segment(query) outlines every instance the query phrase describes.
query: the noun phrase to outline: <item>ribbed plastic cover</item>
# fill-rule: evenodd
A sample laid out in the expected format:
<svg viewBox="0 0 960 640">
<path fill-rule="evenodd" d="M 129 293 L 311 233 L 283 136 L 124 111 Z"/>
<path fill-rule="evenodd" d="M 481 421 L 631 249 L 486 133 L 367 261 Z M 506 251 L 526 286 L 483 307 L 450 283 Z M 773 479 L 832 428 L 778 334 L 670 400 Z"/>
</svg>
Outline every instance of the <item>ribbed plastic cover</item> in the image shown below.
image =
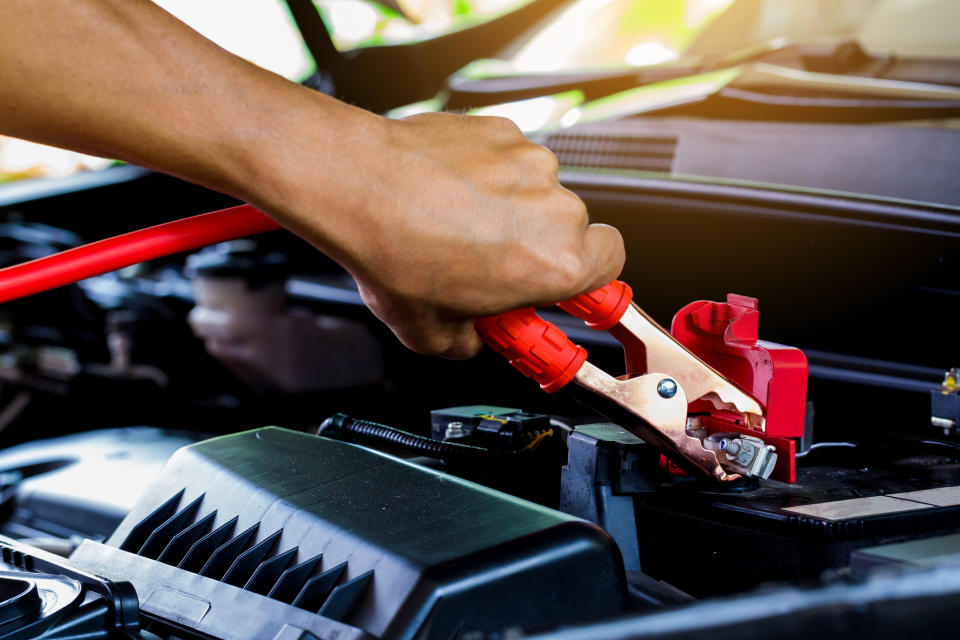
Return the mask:
<svg viewBox="0 0 960 640">
<path fill-rule="evenodd" d="M 447 639 L 457 628 L 487 630 L 570 621 L 615 613 L 624 607 L 624 581 L 619 556 L 606 534 L 589 523 L 481 486 L 354 445 L 282 429 L 268 428 L 213 439 L 179 450 L 104 547 L 121 549 L 109 560 L 111 574 L 123 574 L 122 557 L 133 559 L 142 574 L 144 560 L 168 567 L 153 574 L 174 582 L 201 577 L 217 581 L 222 589 L 240 589 L 388 638 L 408 638 L 428 628 L 426 637 Z M 93 551 L 80 549 L 80 560 L 103 563 Z M 149 597 L 133 577 L 145 610 L 150 611 Z M 169 584 L 169 588 L 189 593 L 184 584 Z M 244 615 L 266 615 L 266 611 L 251 610 Z"/>
</svg>

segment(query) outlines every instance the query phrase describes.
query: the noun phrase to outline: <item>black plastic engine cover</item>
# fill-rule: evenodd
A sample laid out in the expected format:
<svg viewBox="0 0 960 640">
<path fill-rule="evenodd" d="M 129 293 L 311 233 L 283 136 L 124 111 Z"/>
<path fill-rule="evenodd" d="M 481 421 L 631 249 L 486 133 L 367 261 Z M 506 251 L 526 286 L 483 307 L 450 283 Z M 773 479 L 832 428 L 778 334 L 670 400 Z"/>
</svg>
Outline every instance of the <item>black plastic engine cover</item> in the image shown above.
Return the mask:
<svg viewBox="0 0 960 640">
<path fill-rule="evenodd" d="M 369 449 L 284 429 L 266 428 L 205 441 L 179 450 L 105 545 L 85 541 L 71 559 L 77 565 L 104 576 L 121 576 L 135 584 L 144 613 L 217 638 L 273 638 L 286 623 L 316 633 L 355 637 L 346 626 L 383 638 L 449 638 L 459 630 L 484 630 L 568 622 L 614 614 L 624 609 L 625 587 L 621 557 L 604 531 L 582 520 Z M 303 623 L 308 610 L 318 626 Z"/>
</svg>

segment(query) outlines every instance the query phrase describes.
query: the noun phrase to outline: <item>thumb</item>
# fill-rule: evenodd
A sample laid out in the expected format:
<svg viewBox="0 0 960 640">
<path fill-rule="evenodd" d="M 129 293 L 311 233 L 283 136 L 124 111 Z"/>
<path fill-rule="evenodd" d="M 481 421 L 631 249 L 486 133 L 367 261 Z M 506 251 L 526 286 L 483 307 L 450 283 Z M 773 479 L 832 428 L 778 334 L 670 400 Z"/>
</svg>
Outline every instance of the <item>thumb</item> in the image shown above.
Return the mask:
<svg viewBox="0 0 960 640">
<path fill-rule="evenodd" d="M 607 284 L 618 277 L 622 271 L 625 260 L 624 242 L 621 234 L 616 228 L 605 224 L 590 224 L 585 231 L 584 247 L 587 258 L 592 264 L 592 277 L 585 291 L 591 291 Z"/>
</svg>

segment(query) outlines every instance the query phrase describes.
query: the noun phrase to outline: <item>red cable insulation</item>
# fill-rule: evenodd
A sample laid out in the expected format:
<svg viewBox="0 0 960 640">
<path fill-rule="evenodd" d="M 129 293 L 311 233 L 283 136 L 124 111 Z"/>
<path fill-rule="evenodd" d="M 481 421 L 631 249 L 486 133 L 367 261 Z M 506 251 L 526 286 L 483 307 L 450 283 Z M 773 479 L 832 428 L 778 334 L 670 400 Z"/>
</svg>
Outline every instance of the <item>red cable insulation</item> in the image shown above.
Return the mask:
<svg viewBox="0 0 960 640">
<path fill-rule="evenodd" d="M 249 204 L 234 207 L 169 222 L 84 245 L 42 258 L 0 269 L 0 303 L 48 290 L 145 261 L 241 237 L 284 228 L 279 224 Z"/>
</svg>

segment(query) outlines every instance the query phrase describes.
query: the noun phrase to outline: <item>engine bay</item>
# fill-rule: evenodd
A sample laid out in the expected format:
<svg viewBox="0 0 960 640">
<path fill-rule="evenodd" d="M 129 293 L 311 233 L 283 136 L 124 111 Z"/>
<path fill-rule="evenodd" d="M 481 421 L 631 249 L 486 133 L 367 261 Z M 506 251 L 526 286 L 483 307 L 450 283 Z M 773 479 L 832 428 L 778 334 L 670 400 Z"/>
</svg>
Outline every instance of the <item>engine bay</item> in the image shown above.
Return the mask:
<svg viewBox="0 0 960 640">
<path fill-rule="evenodd" d="M 8 446 L 0 455 L 5 605 L 2 637 L 284 638 L 729 637 L 795 636 L 844 627 L 890 638 L 911 627 L 922 610 L 925 629 L 949 629 L 948 606 L 960 596 L 956 532 L 960 517 L 960 446 L 956 440 L 957 374 L 934 365 L 952 354 L 949 327 L 895 340 L 935 318 L 957 315 L 950 274 L 957 256 L 950 227 L 934 233 L 902 212 L 885 224 L 765 201 L 762 193 L 725 195 L 754 199 L 722 214 L 723 198 L 659 191 L 643 181 L 600 184 L 587 173 L 564 175 L 596 215 L 624 230 L 631 259 L 623 275 L 643 308 L 689 347 L 764 402 L 769 432 L 751 444 L 735 421 L 705 429 L 699 440 L 729 447 L 716 457 L 744 477 L 727 483 L 703 479 L 608 412 L 600 415 L 575 391 L 545 394 L 490 350 L 470 362 L 443 361 L 406 352 L 366 311 L 350 278 L 291 234 L 272 232 L 146 263 L 4 305 L 1 424 Z M 75 212 L 118 208 L 129 193 L 143 206 L 135 224 L 232 204 L 216 194 L 158 175 L 138 173 L 116 184 L 41 193 L 4 205 L 3 249 L 7 265 L 131 228 L 119 215 L 77 218 Z M 545 309 L 540 314 L 589 351 L 589 361 L 616 377 L 625 368 L 621 342 L 567 314 Z M 679 248 L 646 243 L 643 231 L 699 229 Z M 725 239 L 746 229 L 757 236 L 753 253 L 724 252 Z M 887 262 L 859 259 L 894 247 L 903 256 L 918 256 L 892 272 Z M 882 339 L 884 359 L 872 357 Z"/>
</svg>

